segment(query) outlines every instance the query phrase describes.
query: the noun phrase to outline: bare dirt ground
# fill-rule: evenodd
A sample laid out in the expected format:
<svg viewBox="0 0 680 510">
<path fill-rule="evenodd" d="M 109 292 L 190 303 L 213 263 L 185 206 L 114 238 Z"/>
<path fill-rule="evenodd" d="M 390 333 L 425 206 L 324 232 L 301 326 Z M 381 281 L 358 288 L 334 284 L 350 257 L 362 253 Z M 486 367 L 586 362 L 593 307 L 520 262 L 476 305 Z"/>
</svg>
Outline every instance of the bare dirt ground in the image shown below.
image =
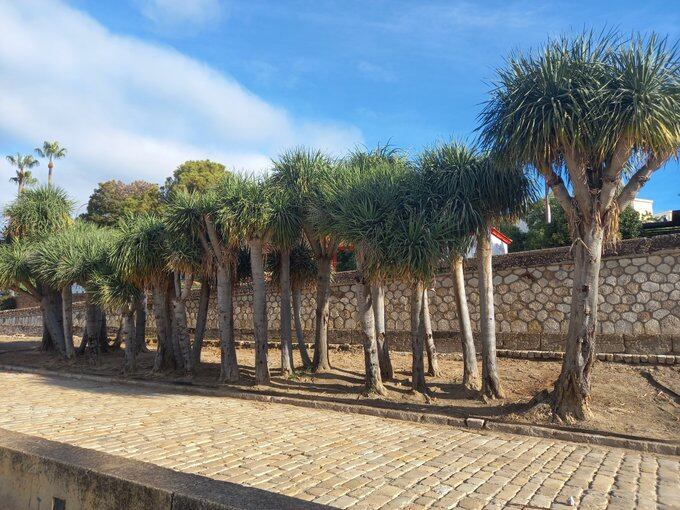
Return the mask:
<svg viewBox="0 0 680 510">
<path fill-rule="evenodd" d="M 536 394 L 551 387 L 560 370 L 560 362 L 499 358 L 498 363 L 506 399 L 485 403 L 461 387 L 462 362 L 450 356 L 439 355 L 440 377 L 427 377 L 433 399 L 426 403 L 422 396 L 411 392 L 409 380 L 411 358 L 409 353 L 392 352 L 396 378 L 385 383 L 389 393 L 386 397 L 377 398 L 363 394 L 363 353 L 357 346 L 347 350 L 331 350 L 332 371 L 324 374 L 312 374 L 301 371 L 289 378 L 280 377 L 280 350 L 270 348 L 269 355 L 272 380 L 270 386 L 255 386 L 253 379 L 254 351 L 250 349 L 237 349 L 237 355 L 241 368 L 242 382 L 228 386 L 244 391 L 369 406 L 463 417 L 474 416 L 506 421 L 553 425 L 548 404 L 543 404 L 529 408 L 527 404 Z M 584 430 L 615 433 L 680 443 L 680 366 L 632 366 L 615 363 L 597 362 L 593 373 L 592 419 L 573 427 Z M 103 354 L 101 366 L 95 366 L 84 356 L 68 363 L 53 354 L 38 351 L 39 339 L 27 337 L 0 337 L 0 363 L 72 372 L 105 375 L 119 375 L 124 353 L 120 350 Z M 203 351 L 202 362 L 191 383 L 216 387 L 219 373 L 219 349 L 208 346 Z M 174 374 L 151 374 L 152 352 L 140 354 L 138 370 L 134 377 L 149 380 L 190 382 Z M 296 351 L 296 363 L 301 365 Z"/>
</svg>

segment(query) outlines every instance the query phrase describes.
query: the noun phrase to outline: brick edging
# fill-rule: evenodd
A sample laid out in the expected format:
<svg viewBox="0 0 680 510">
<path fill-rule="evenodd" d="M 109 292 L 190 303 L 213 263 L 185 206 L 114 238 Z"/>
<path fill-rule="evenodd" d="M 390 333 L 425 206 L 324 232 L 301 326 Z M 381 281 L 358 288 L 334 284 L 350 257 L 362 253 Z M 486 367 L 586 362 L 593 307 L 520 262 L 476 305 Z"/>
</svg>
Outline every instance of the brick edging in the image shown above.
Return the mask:
<svg viewBox="0 0 680 510">
<path fill-rule="evenodd" d="M 186 384 L 179 385 L 167 382 L 141 380 L 89 374 L 79 374 L 5 364 L 0 364 L 0 370 L 8 372 L 26 373 L 44 376 L 143 387 L 193 395 L 228 397 L 251 401 L 292 405 L 300 407 L 358 414 L 412 422 L 451 426 L 479 431 L 490 431 L 602 446 L 614 447 L 674 456 L 680 456 L 680 444 L 607 432 L 594 432 L 583 430 L 573 430 L 566 427 L 504 422 L 475 416 L 462 417 L 423 413 L 332 402 L 328 402 L 292 397 L 266 395 L 244 391 L 236 391 L 227 387 L 220 388 L 200 385 Z"/>
</svg>

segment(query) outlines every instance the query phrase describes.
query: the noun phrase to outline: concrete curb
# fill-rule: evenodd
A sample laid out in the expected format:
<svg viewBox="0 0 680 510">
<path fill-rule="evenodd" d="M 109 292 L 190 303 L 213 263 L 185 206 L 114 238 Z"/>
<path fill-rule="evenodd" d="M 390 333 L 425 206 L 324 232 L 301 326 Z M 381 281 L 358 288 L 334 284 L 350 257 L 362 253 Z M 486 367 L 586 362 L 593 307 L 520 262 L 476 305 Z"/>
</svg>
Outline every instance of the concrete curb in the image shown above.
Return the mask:
<svg viewBox="0 0 680 510">
<path fill-rule="evenodd" d="M 286 404 L 301 407 L 350 413 L 421 423 L 450 426 L 478 431 L 489 431 L 595 445 L 614 447 L 674 456 L 680 456 L 680 443 L 674 443 L 613 433 L 588 431 L 558 426 L 534 425 L 491 420 L 480 416 L 455 416 L 407 411 L 333 402 L 328 402 L 292 397 L 257 394 L 246 391 L 236 391 L 226 387 L 216 387 L 188 384 L 176 384 L 167 382 L 132 379 L 86 374 L 78 374 L 28 367 L 0 364 L 0 371 L 25 373 L 51 377 L 142 387 L 191 395 L 226 397 L 258 402 Z"/>
</svg>

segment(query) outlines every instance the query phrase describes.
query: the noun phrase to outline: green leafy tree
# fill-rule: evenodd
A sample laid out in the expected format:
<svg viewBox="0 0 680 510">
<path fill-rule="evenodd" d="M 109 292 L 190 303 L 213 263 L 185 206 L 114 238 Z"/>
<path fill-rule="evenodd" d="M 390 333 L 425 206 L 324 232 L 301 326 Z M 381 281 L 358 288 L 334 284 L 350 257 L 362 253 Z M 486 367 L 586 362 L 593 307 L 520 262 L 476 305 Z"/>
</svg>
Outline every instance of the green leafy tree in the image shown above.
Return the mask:
<svg viewBox="0 0 680 510">
<path fill-rule="evenodd" d="M 552 211 L 552 218 L 549 224 L 545 222 L 545 205 L 543 201 L 536 201 L 531 207 L 524 219 L 527 226 L 527 232 L 521 232 L 515 223 L 505 221 L 499 224 L 499 229 L 513 240 L 509 248 L 510 253 L 556 247 L 568 246 L 572 243 L 567 219 L 562 209 L 554 197 L 550 197 L 550 203 Z M 620 213 L 619 224 L 619 238 L 628 239 L 638 237 L 642 230 L 642 221 L 638 212 L 630 206 Z"/>
<path fill-rule="evenodd" d="M 536 52 L 513 55 L 498 72 L 495 86 L 481 116 L 482 137 L 487 147 L 512 164 L 530 165 L 542 175 L 565 213 L 573 243 L 574 271 L 569 328 L 563 365 L 552 396 L 553 413 L 556 418 L 568 421 L 586 419 L 590 416 L 591 376 L 595 359 L 600 264 L 604 246 L 616 239 L 620 213 L 630 204 L 646 181 L 671 158 L 676 156 L 680 146 L 680 59 L 676 49 L 654 34 L 647 36 L 635 35 L 626 41 L 614 34 L 597 35 L 586 33 L 572 38 L 553 39 Z"/>
<path fill-rule="evenodd" d="M 165 195 L 169 195 L 173 190 L 180 190 L 190 192 L 205 192 L 220 181 L 228 172 L 223 164 L 207 160 L 191 160 L 183 163 L 176 168 L 172 177 L 168 177 L 162 190 Z"/>
<path fill-rule="evenodd" d="M 54 160 L 64 158 L 67 153 L 67 149 L 60 146 L 58 141 L 44 141 L 42 147 L 38 147 L 34 150 L 39 157 L 48 159 L 48 186 L 53 185 L 53 176 Z"/>
<path fill-rule="evenodd" d="M 621 239 L 629 239 L 641 236 L 643 223 L 641 216 L 632 206 L 629 206 L 621 212 L 619 219 L 619 232 Z"/>
<path fill-rule="evenodd" d="M 162 196 L 158 185 L 140 180 L 128 184 L 117 180 L 111 180 L 100 183 L 90 197 L 87 207 L 87 211 L 82 218 L 102 226 L 114 226 L 122 219 L 133 215 L 159 214 L 163 209 Z"/>
</svg>

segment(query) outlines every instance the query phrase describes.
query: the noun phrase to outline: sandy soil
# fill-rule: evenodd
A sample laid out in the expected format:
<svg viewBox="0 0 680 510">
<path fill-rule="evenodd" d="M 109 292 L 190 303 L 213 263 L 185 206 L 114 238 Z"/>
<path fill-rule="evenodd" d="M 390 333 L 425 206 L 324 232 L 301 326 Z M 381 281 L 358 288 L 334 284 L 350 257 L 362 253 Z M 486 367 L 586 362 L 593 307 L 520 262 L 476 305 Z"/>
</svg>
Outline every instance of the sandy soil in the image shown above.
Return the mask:
<svg viewBox="0 0 680 510">
<path fill-rule="evenodd" d="M 478 416 L 508 421 L 552 424 L 548 404 L 527 408 L 527 402 L 542 390 L 549 389 L 559 373 L 560 363 L 551 361 L 499 359 L 499 370 L 506 395 L 505 399 L 487 403 L 477 399 L 461 386 L 462 362 L 446 355 L 439 355 L 440 377 L 427 377 L 433 398 L 427 403 L 420 395 L 411 393 L 409 383 L 410 355 L 406 353 L 392 353 L 396 375 L 395 380 L 387 382 L 388 395 L 382 399 L 363 395 L 363 352 L 354 347 L 350 350 L 332 350 L 330 354 L 334 369 L 330 373 L 310 374 L 302 371 L 289 378 L 281 378 L 279 369 L 280 351 L 270 348 L 271 386 L 255 386 L 253 380 L 254 350 L 240 348 L 237 353 L 243 380 L 231 387 L 246 391 L 363 405 L 459 416 Z M 608 432 L 680 442 L 680 366 L 633 366 L 614 363 L 597 362 L 593 376 L 592 420 L 574 426 L 580 429 Z M 104 375 L 118 375 L 124 354 L 120 350 L 103 354 L 101 367 L 94 366 L 84 357 L 68 363 L 55 355 L 38 351 L 38 339 L 26 337 L 0 337 L 0 363 Z M 194 384 L 216 386 L 219 373 L 219 350 L 214 347 L 205 347 L 202 362 L 193 379 Z M 150 374 L 154 353 L 141 353 L 136 378 L 186 381 L 171 374 Z"/>
</svg>

